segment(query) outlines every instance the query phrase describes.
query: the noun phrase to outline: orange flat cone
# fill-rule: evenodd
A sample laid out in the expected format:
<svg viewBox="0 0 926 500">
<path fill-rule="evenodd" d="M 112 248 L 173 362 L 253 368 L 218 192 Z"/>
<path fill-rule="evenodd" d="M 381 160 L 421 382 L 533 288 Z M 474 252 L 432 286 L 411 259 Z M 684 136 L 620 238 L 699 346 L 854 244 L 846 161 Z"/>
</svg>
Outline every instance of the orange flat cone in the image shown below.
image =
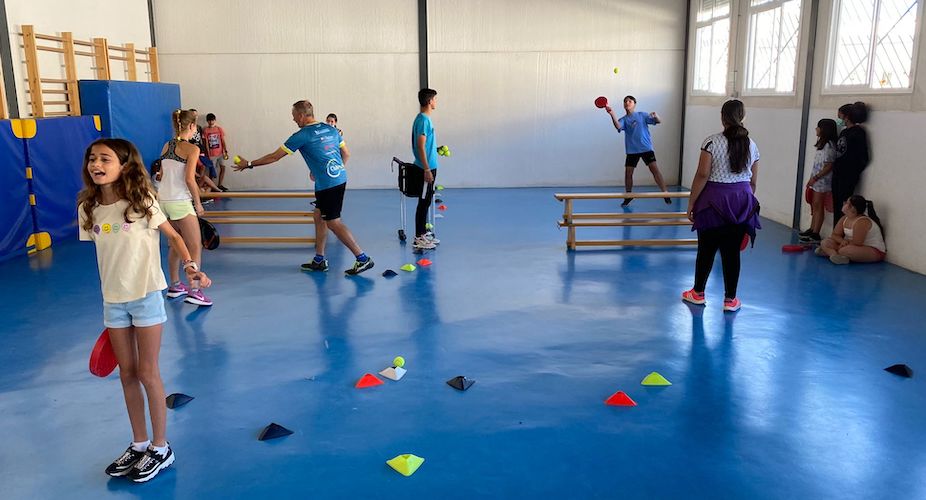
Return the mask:
<svg viewBox="0 0 926 500">
<path fill-rule="evenodd" d="M 423 258 L 418 261 L 417 262 L 418 265 L 424 267 L 430 266 L 433 263 L 429 259 Z"/>
<path fill-rule="evenodd" d="M 443 204 L 442 204 L 437 207 L 439 209 L 437 210 L 445 211 L 447 208 L 447 206 Z"/>
<path fill-rule="evenodd" d="M 637 405 L 627 394 L 622 391 L 618 391 L 607 399 L 605 400 L 605 404 L 611 406 L 635 406 Z"/>
<path fill-rule="evenodd" d="M 384 382 L 372 374 L 366 372 L 358 381 L 355 386 L 355 388 L 365 388 L 372 387 L 384 384 Z"/>
</svg>

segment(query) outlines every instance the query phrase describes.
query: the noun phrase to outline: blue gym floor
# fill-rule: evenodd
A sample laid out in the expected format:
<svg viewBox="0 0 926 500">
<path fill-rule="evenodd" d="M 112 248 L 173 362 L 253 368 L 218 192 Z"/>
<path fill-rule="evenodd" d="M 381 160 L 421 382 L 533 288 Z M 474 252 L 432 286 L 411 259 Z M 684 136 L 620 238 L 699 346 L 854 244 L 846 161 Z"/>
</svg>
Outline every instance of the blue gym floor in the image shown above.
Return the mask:
<svg viewBox="0 0 926 500">
<path fill-rule="evenodd" d="M 168 436 L 178 457 L 174 466 L 143 486 L 107 477 L 102 470 L 123 451 L 131 437 L 117 374 L 101 380 L 87 372 L 88 354 L 102 326 L 100 293 L 93 244 L 57 242 L 52 251 L 0 264 L 0 318 L 4 345 L 0 353 L 0 497 L 7 499 L 135 497 L 144 498 L 355 498 L 359 499 L 506 498 L 926 498 L 926 403 L 922 378 L 926 372 L 926 277 L 888 264 L 836 266 L 811 254 L 782 254 L 779 248 L 793 237 L 786 227 L 765 220 L 756 247 L 745 252 L 739 295 L 745 304 L 738 314 L 723 314 L 720 263 L 709 283 L 707 308 L 686 307 L 678 295 L 692 284 L 694 249 L 564 250 L 565 232 L 554 225 L 563 212 L 551 189 L 445 190 L 446 217 L 437 221 L 441 248 L 427 255 L 435 264 L 408 274 L 398 268 L 419 258 L 397 240 L 398 196 L 396 191 L 348 191 L 343 218 L 377 266 L 359 277 L 344 277 L 351 255 L 333 238 L 329 246 L 330 273 L 309 275 L 298 270 L 313 254 L 306 248 L 224 247 L 204 254 L 204 268 L 214 280 L 211 310 L 171 301 L 160 360 L 167 391 L 194 395 L 192 403 L 168 413 Z M 378 373 L 397 355 L 406 357 L 408 372 L 403 380 L 360 391 L 353 384 L 366 372 Z M 304 209 L 305 200 L 225 200 L 219 208 Z M 402 477 L 384 462 L 407 452 L 427 459 L 412 477 Z M 296 432 L 280 440 L 258 442 L 258 431 L 273 421 Z M 634 237 L 670 237 L 689 234 L 687 228 L 630 230 Z M 620 389 L 639 403 L 633 408 L 606 407 L 602 401 Z M 674 384 L 665 388 L 641 387 L 640 380 L 656 370 Z M 477 380 L 465 394 L 451 389 L 444 381 L 460 374 Z M 622 229 L 579 229 L 579 237 L 622 237 Z M 903 362 L 918 372 L 905 380 L 882 369 Z M 238 234 L 287 233 L 285 226 L 234 229 Z M 666 210 L 660 200 L 635 200 L 631 210 Z M 581 211 L 616 210 L 617 202 L 576 204 Z M 401 273 L 391 280 L 380 276 L 388 267 Z"/>
</svg>

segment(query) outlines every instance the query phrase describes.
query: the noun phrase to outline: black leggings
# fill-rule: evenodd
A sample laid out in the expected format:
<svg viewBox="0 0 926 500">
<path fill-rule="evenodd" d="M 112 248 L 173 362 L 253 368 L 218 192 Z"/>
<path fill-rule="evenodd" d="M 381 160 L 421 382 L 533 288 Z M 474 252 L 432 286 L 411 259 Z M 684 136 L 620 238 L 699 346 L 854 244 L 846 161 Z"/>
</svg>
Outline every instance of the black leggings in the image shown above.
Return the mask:
<svg viewBox="0 0 926 500">
<path fill-rule="evenodd" d="M 720 250 L 726 298 L 735 298 L 740 270 L 740 247 L 745 234 L 745 227 L 738 225 L 729 225 L 720 227 L 698 231 L 698 249 L 696 263 L 694 290 L 699 293 L 703 293 L 709 276 L 712 269 L 717 251 Z"/>
<path fill-rule="evenodd" d="M 418 201 L 415 217 L 416 236 L 423 236 L 427 231 L 426 227 L 428 214 L 434 193 L 435 182 L 429 183 L 425 183 L 423 169 L 412 166 L 408 166 L 406 172 L 406 180 L 409 193 L 418 193 L 416 197 Z M 435 180 L 437 176 L 437 170 L 432 168 L 431 172 Z M 420 196 L 423 192 L 424 196 Z"/>
<path fill-rule="evenodd" d="M 860 179 L 860 175 L 853 172 L 847 172 L 840 175 L 834 174 L 832 180 L 833 212 L 833 225 L 834 229 L 843 216 L 842 207 L 845 201 L 854 194 Z"/>
</svg>

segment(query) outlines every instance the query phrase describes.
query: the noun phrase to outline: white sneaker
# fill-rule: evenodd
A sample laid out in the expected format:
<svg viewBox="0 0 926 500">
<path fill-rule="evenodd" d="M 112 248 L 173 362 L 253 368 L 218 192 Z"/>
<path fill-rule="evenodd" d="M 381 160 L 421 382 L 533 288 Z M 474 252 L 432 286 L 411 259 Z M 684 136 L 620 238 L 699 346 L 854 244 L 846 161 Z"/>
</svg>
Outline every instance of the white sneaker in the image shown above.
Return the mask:
<svg viewBox="0 0 926 500">
<path fill-rule="evenodd" d="M 413 244 L 414 249 L 436 249 L 436 244 L 430 241 L 424 236 L 419 236 L 414 239 Z"/>
<path fill-rule="evenodd" d="M 425 239 L 436 245 L 440 245 L 440 239 L 436 238 L 432 231 L 427 231 L 424 235 Z"/>
</svg>

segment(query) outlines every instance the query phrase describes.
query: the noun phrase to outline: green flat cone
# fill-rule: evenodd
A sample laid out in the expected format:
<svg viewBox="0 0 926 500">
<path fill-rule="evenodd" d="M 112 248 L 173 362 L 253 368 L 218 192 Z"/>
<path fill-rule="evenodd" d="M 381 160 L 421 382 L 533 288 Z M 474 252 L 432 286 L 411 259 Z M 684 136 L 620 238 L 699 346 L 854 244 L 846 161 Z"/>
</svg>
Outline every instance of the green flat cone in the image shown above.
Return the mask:
<svg viewBox="0 0 926 500">
<path fill-rule="evenodd" d="M 416 268 L 417 267 L 412 264 L 406 264 L 402 266 L 401 267 L 400 269 L 404 271 L 411 272 L 415 270 Z"/>
<path fill-rule="evenodd" d="M 643 379 L 640 385 L 649 386 L 668 386 L 673 385 L 667 379 L 657 372 L 652 372 Z"/>
<path fill-rule="evenodd" d="M 423 463 L 425 459 L 412 454 L 403 454 L 387 461 L 386 463 L 395 470 L 406 477 L 411 476 Z"/>
</svg>

